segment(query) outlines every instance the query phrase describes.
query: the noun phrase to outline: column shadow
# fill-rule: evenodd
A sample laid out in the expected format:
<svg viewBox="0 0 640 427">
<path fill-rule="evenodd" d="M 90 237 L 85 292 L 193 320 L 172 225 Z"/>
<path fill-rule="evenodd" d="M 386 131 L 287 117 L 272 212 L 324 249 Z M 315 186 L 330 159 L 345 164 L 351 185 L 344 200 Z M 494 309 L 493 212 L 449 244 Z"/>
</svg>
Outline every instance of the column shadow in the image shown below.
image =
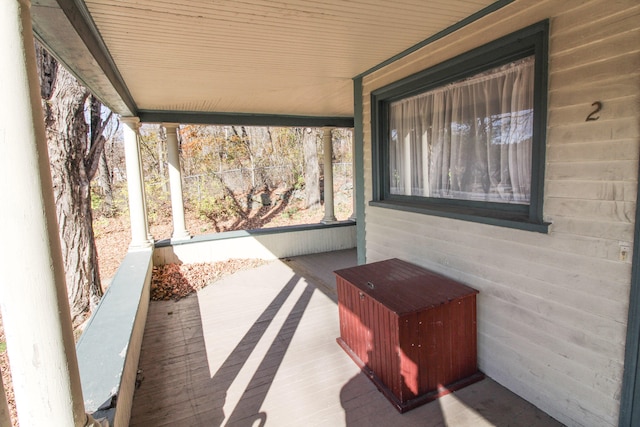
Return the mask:
<svg viewBox="0 0 640 427">
<path fill-rule="evenodd" d="M 197 293 L 176 302 L 162 301 L 151 301 L 140 361 L 139 386 L 134 396 L 130 426 L 167 425 L 182 425 L 194 427 L 221 426 L 225 421 L 224 407 L 228 391 L 273 320 L 300 280 L 296 273 L 277 294 L 245 334 L 211 378 Z M 313 287 L 307 286 L 279 333 L 229 420 L 236 425 L 252 424 L 255 419 L 262 419 L 261 426 L 266 420 L 266 415 L 258 412 L 268 390 L 268 386 L 262 394 L 249 396 L 249 390 L 256 389 L 258 378 L 265 378 L 269 386 L 284 354 L 289 343 L 313 291 Z"/>
<path fill-rule="evenodd" d="M 260 410 L 294 335 L 313 294 L 315 288 L 308 284 L 283 324 L 246 388 L 239 401 L 228 419 L 227 426 L 264 426 L 268 415 Z"/>
</svg>

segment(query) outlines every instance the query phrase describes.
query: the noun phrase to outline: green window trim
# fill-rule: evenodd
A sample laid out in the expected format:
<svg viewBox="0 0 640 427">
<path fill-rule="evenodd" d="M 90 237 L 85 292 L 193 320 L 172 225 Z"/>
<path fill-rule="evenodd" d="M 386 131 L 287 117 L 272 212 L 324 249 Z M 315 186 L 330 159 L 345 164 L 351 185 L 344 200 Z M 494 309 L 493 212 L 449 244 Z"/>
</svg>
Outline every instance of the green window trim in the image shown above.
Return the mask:
<svg viewBox="0 0 640 427">
<path fill-rule="evenodd" d="M 548 232 L 549 224 L 543 221 L 544 178 L 547 106 L 548 37 L 549 21 L 542 21 L 432 67 L 376 90 L 371 93 L 372 123 L 373 200 L 369 204 L 374 206 L 471 221 L 544 233 Z M 389 170 L 389 104 L 416 95 L 532 55 L 535 59 L 534 70 L 534 83 L 531 182 L 529 204 L 514 204 L 431 197 L 391 194 Z"/>
</svg>

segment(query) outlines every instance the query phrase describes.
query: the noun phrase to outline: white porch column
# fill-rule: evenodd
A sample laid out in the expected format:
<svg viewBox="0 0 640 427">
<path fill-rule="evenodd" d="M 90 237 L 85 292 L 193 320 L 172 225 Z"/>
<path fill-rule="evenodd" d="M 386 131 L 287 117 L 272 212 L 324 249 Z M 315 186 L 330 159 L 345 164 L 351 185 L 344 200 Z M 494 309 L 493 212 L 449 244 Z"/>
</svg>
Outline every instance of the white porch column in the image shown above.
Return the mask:
<svg viewBox="0 0 640 427">
<path fill-rule="evenodd" d="M 167 154 L 169 169 L 170 190 L 172 207 L 173 228 L 172 241 L 182 241 L 189 240 L 191 237 L 186 228 L 185 221 L 183 196 L 182 185 L 182 176 L 179 155 L 177 132 L 180 123 L 162 123 L 166 131 L 167 141 Z"/>
<path fill-rule="evenodd" d="M 129 249 L 133 250 L 151 247 L 151 245 L 148 234 L 148 229 L 146 211 L 144 197 L 138 134 L 139 123 L 139 118 L 135 117 L 121 117 L 120 121 L 125 125 L 123 128 L 128 191 L 129 206 L 131 227 L 131 234 L 132 240 Z"/>
<path fill-rule="evenodd" d="M 325 214 L 322 223 L 331 223 L 336 221 L 334 210 L 333 176 L 332 157 L 332 127 L 325 127 L 323 130 L 323 150 L 324 154 L 323 158 L 324 168 L 324 204 Z"/>
<path fill-rule="evenodd" d="M 138 143 L 137 146 L 138 156 L 138 160 L 139 164 L 138 169 L 140 176 L 141 187 L 143 208 L 145 222 L 145 227 L 147 238 L 151 246 L 154 244 L 154 239 L 152 233 L 151 235 L 148 219 L 149 218 L 145 187 L 144 182 L 144 176 L 143 172 L 144 170 L 142 157 L 142 153 L 140 143 L 140 137 L 139 132 L 140 124 L 138 124 L 136 134 Z"/>
<path fill-rule="evenodd" d="M 5 0 L 0 2 L 0 56 L 3 62 L 0 68 L 0 153 L 0 195 L 3 205 L 0 211 L 0 234 L 6 242 L 0 256 L 0 304 L 6 336 L 19 422 L 23 426 L 44 426 L 48 425 L 75 426 L 99 425 L 91 417 L 85 414 L 66 287 L 57 223 L 35 57 L 29 0 Z"/>
</svg>

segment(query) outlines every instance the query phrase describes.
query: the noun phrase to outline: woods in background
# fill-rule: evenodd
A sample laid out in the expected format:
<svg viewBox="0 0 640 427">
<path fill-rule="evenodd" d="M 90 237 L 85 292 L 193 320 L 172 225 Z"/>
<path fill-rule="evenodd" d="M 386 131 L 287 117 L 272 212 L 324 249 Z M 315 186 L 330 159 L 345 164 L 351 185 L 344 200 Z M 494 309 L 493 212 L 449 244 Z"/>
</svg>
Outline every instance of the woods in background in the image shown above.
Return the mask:
<svg viewBox="0 0 640 427">
<path fill-rule="evenodd" d="M 323 177 L 321 129 L 269 127 L 182 125 L 179 131 L 180 156 L 183 179 L 183 195 L 186 211 L 210 220 L 214 231 L 263 227 L 276 215 L 294 215 L 299 209 L 320 209 L 323 192 Z M 148 213 L 150 222 L 160 221 L 171 214 L 168 181 L 165 132 L 161 125 L 145 124 L 140 128 L 140 135 Z M 124 162 L 121 139 L 115 138 L 105 146 L 105 155 L 110 166 L 111 184 L 103 187 L 99 179 L 93 187 L 94 208 L 107 215 L 119 214 L 127 210 Z M 333 129 L 333 163 L 342 183 L 351 189 L 351 129 Z M 108 187 L 112 189 L 111 197 L 103 190 Z M 255 209 L 262 209 L 256 215 Z"/>
</svg>

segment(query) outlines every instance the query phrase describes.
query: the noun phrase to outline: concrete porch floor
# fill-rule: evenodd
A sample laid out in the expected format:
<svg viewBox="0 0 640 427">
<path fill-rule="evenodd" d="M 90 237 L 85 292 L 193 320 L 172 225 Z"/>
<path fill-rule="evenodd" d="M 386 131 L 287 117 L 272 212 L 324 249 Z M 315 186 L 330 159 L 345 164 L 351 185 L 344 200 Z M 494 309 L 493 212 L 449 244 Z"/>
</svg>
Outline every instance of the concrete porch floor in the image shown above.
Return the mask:
<svg viewBox="0 0 640 427">
<path fill-rule="evenodd" d="M 403 414 L 399 414 L 334 341 L 340 333 L 333 270 L 357 265 L 355 249 L 274 261 L 258 268 L 234 274 L 179 302 L 151 302 L 143 341 L 140 367 L 143 379 L 134 397 L 130 426 L 456 426 L 559 426 L 558 422 L 489 378 Z"/>
</svg>

